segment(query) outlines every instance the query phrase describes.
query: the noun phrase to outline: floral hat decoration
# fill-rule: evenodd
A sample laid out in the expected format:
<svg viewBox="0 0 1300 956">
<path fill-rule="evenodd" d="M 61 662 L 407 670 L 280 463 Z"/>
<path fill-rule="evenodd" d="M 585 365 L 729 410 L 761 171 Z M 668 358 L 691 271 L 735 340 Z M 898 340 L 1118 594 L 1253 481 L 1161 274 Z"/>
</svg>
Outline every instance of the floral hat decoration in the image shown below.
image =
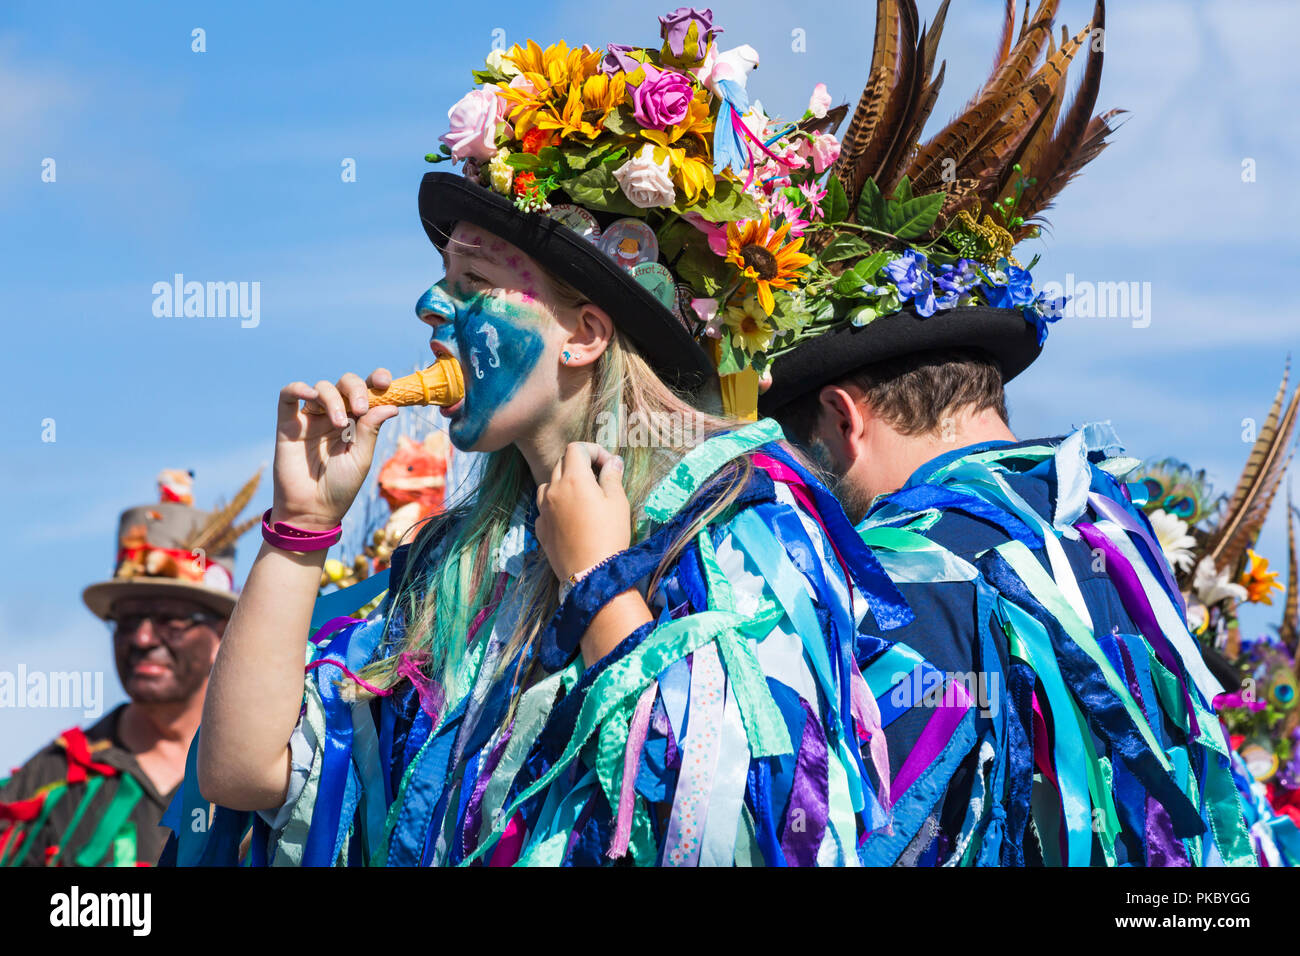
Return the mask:
<svg viewBox="0 0 1300 956">
<path fill-rule="evenodd" d="M 913 144 L 938 92 L 943 70 L 930 79 L 946 1 L 931 32 L 919 31 L 914 0 L 879 0 L 874 62 L 863 98 L 842 143 L 833 133 L 847 114 L 819 82 L 799 120 L 772 119 L 748 88 L 760 55 L 745 43 L 725 48 L 710 10 L 683 7 L 659 18 L 659 44 L 643 47 L 611 43 L 603 49 L 533 42 L 493 51 L 473 77 L 477 86 L 448 110 L 450 128 L 427 161 L 462 163 L 461 173 L 430 172 L 422 181 L 419 210 L 428 236 L 442 248 L 455 222 L 464 218 L 513 242 L 606 309 L 664 378 L 689 389 L 718 374 L 727 412 L 754 419 L 774 359 L 821 340 L 836 329 L 863 329 L 904 310 L 924 320 L 973 306 L 1019 318 L 1011 335 L 1002 314 L 996 335 L 1013 339 L 1012 375 L 1033 360 L 1041 332 L 1061 307 L 1034 293 L 1028 272 L 1010 255 L 1013 244 L 1035 232 L 1028 221 L 1103 144 L 1109 116 L 1090 119 L 1102 57 L 1095 47 L 1074 102 L 1057 128 L 1066 66 L 1103 16 L 1100 3 L 1090 28 L 1054 47 L 1051 26 L 1056 3 L 1045 0 L 1013 49 L 1009 19 L 996 72 L 973 106 L 923 148 Z M 787 370 L 784 362 L 765 400 L 778 393 Z M 1030 168 L 1043 170 L 1037 180 L 1021 174 Z"/>
</svg>

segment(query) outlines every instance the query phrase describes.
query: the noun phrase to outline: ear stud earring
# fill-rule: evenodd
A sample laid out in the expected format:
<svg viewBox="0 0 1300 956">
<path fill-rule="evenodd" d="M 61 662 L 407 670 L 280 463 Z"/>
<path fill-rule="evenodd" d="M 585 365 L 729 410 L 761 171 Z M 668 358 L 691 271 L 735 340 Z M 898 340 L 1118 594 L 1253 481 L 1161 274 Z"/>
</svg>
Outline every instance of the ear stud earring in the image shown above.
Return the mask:
<svg viewBox="0 0 1300 956">
<path fill-rule="evenodd" d="M 564 350 L 562 353 L 562 360 L 563 364 L 568 365 L 570 361 L 578 357 L 576 353 L 572 353 L 568 350 Z"/>
</svg>

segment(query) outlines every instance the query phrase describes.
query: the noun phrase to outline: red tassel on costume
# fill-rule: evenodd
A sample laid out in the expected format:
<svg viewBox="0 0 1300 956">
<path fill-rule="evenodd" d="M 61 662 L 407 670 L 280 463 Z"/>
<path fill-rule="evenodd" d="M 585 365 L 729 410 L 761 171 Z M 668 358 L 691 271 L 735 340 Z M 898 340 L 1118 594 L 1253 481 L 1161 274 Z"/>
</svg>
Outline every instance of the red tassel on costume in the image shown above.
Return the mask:
<svg viewBox="0 0 1300 956">
<path fill-rule="evenodd" d="M 66 779 L 69 784 L 86 782 L 88 770 L 107 776 L 115 776 L 118 772 L 117 768 L 104 764 L 97 763 L 92 760 L 89 745 L 82 731 L 77 727 L 63 732 L 57 740 L 65 748 L 69 764 Z"/>
<path fill-rule="evenodd" d="M 5 803 L 0 801 L 0 820 L 10 820 L 18 822 L 28 822 L 35 819 L 39 814 L 45 800 L 45 793 L 29 799 Z"/>
</svg>

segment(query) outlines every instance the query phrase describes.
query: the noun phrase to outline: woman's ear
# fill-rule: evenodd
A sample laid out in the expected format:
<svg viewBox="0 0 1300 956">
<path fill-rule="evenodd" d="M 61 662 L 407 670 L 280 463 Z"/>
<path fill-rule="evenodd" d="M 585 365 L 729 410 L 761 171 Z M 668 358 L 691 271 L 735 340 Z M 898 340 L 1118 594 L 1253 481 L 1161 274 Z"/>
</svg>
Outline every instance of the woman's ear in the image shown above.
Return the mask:
<svg viewBox="0 0 1300 956">
<path fill-rule="evenodd" d="M 592 364 L 603 354 L 614 334 L 614 323 L 606 311 L 592 303 L 585 303 L 573 311 L 574 325 L 562 346 L 561 363 L 568 367 L 579 367 Z"/>
</svg>

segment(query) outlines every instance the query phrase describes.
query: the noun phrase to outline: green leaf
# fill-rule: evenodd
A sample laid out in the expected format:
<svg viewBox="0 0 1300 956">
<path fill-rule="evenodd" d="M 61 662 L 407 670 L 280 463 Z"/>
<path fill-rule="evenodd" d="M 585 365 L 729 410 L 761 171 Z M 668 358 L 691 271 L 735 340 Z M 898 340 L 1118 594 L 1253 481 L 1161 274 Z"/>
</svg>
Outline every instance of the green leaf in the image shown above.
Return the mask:
<svg viewBox="0 0 1300 956">
<path fill-rule="evenodd" d="M 857 306 L 850 311 L 847 316 L 850 322 L 856 326 L 860 326 L 868 324 L 880 315 L 879 309 L 873 304 L 868 303 Z"/>
<path fill-rule="evenodd" d="M 561 161 L 562 155 L 560 150 L 553 146 L 548 146 L 541 149 L 537 155 L 539 162 L 543 165 L 550 167 L 557 166 Z"/>
<path fill-rule="evenodd" d="M 641 128 L 628 108 L 620 106 L 618 109 L 610 112 L 606 117 L 603 123 L 604 128 L 616 134 L 624 136 L 635 136 Z"/>
<path fill-rule="evenodd" d="M 643 216 L 645 212 L 632 204 L 622 192 L 610 169 L 602 164 L 585 171 L 575 178 L 565 181 L 561 186 L 576 203 L 589 208 L 630 215 Z"/>
<path fill-rule="evenodd" d="M 679 219 L 674 221 L 657 234 L 660 253 L 671 263 L 691 240 L 690 232 L 702 236 L 695 228 L 688 223 Z"/>
<path fill-rule="evenodd" d="M 870 255 L 872 250 L 869 243 L 857 236 L 850 234 L 842 234 L 837 236 L 825 247 L 820 256 L 823 262 L 833 262 Z"/>
<path fill-rule="evenodd" d="M 678 275 L 704 296 L 714 296 L 721 288 L 719 272 L 720 259 L 708 248 L 707 243 L 699 243 L 689 242 L 673 266 Z"/>
<path fill-rule="evenodd" d="M 848 214 L 848 201 L 842 185 L 837 177 L 832 176 L 827 180 L 826 194 L 822 202 L 823 219 L 828 223 L 836 223 L 844 221 Z"/>
<path fill-rule="evenodd" d="M 805 204 L 806 198 L 798 188 L 791 186 L 781 188 L 780 192 L 786 197 L 789 202 L 797 208 Z"/>
<path fill-rule="evenodd" d="M 477 69 L 472 71 L 472 77 L 475 84 L 495 84 L 509 81 L 509 77 L 495 70 L 489 69 Z"/>
<path fill-rule="evenodd" d="M 886 250 L 881 250 L 860 261 L 838 278 L 833 289 L 837 294 L 846 297 L 864 297 L 863 288 L 866 285 L 876 285 L 875 279 L 882 266 L 892 258 L 893 254 Z"/>
<path fill-rule="evenodd" d="M 538 156 L 534 154 L 521 152 L 516 152 L 507 156 L 505 162 L 513 168 L 523 170 L 534 170 L 540 168 L 542 164 Z"/>
<path fill-rule="evenodd" d="M 913 239 L 924 235 L 937 219 L 947 195 L 941 192 L 918 197 L 899 203 L 889 203 L 887 230 L 901 239 Z"/>
<path fill-rule="evenodd" d="M 720 357 L 718 367 L 718 375 L 732 374 L 741 371 L 743 364 L 743 352 L 732 343 L 730 330 L 724 327 L 722 331 L 723 335 L 720 352 Z"/>
<path fill-rule="evenodd" d="M 864 183 L 855 214 L 856 220 L 859 224 L 883 231 L 892 232 L 888 227 L 886 219 L 886 203 L 873 179 L 867 178 Z"/>
<path fill-rule="evenodd" d="M 714 194 L 693 204 L 678 203 L 672 209 L 679 213 L 696 212 L 711 222 L 730 222 L 759 217 L 759 209 L 754 199 L 727 179 L 717 179 Z"/>
<path fill-rule="evenodd" d="M 892 199 L 897 202 L 906 202 L 911 200 L 913 196 L 910 179 L 907 175 L 904 175 L 895 189 Z"/>
</svg>

